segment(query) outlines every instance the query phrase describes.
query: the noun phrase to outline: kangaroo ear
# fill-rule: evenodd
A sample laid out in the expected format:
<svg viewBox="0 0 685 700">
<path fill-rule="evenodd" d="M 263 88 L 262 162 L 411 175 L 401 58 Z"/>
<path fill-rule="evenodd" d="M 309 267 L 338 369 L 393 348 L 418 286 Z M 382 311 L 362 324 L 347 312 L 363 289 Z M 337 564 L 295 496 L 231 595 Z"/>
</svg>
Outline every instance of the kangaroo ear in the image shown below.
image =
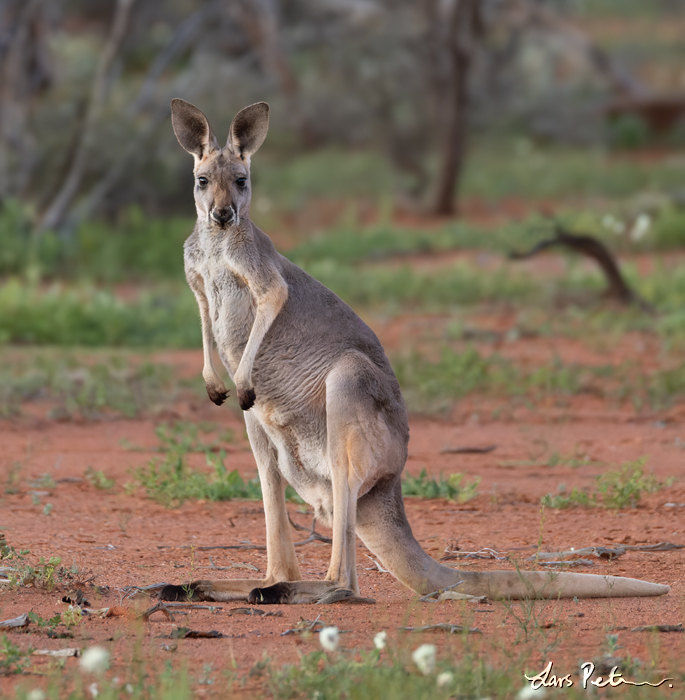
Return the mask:
<svg viewBox="0 0 685 700">
<path fill-rule="evenodd" d="M 190 103 L 178 98 L 174 98 L 171 103 L 172 124 L 174 132 L 181 146 L 199 160 L 210 152 L 219 148 L 218 143 L 204 114 L 196 107 Z"/>
<path fill-rule="evenodd" d="M 227 145 L 244 160 L 248 162 L 253 154 L 257 151 L 262 144 L 267 134 L 269 123 L 269 105 L 264 102 L 259 102 L 242 109 L 234 118 L 230 128 Z"/>
</svg>

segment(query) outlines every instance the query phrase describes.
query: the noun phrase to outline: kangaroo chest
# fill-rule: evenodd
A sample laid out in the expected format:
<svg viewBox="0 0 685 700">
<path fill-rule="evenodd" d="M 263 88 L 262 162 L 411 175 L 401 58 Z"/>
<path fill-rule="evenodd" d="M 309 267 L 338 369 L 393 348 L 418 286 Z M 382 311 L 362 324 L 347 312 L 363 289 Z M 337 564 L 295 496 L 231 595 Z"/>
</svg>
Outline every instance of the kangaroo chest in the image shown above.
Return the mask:
<svg viewBox="0 0 685 700">
<path fill-rule="evenodd" d="M 254 321 L 256 304 L 246 282 L 230 265 L 230 261 L 215 250 L 205 250 L 197 246 L 191 259 L 186 253 L 186 272 L 189 282 L 193 274 L 201 278 L 208 307 L 208 313 L 212 332 L 221 358 L 232 379 L 240 361 Z"/>
</svg>

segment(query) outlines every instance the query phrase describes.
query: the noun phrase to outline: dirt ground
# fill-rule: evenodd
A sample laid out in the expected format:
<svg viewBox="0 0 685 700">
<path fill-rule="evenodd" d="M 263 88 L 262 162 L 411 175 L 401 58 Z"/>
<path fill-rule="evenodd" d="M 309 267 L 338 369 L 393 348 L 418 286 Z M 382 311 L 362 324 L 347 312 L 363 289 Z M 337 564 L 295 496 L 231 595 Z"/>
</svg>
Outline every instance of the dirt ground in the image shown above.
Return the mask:
<svg viewBox="0 0 685 700">
<path fill-rule="evenodd" d="M 244 674 L 266 654 L 277 662 L 295 662 L 301 653 L 319 648 L 316 635 L 282 635 L 302 618 L 334 625 L 345 631 L 342 645 L 370 649 L 374 633 L 386 629 L 393 644 L 412 646 L 435 635 L 410 635 L 397 629 L 441 621 L 477 627 L 482 634 L 438 639 L 442 655 L 458 654 L 463 647 L 487 649 L 499 645 L 510 652 L 529 639 L 539 659 L 552 658 L 557 666 L 598 658 L 606 649 L 606 634 L 618 630 L 621 652 L 648 663 L 658 655 L 657 671 L 682 669 L 683 634 L 630 631 L 639 625 L 681 624 L 685 610 L 685 549 L 657 552 L 629 551 L 622 557 L 573 570 L 642 578 L 671 585 L 671 594 L 660 598 L 568 601 L 535 604 L 536 622 L 520 622 L 531 609 L 524 604 L 419 603 L 415 595 L 378 568 L 361 542 L 357 550 L 361 594 L 376 599 L 375 605 L 266 606 L 279 616 L 259 617 L 230 612 L 239 605 L 222 603 L 216 610 L 177 612 L 173 623 L 157 612 L 147 624 L 134 621 L 135 615 L 156 602 L 146 595 L 126 598 L 126 587 L 165 582 L 183 583 L 193 578 L 259 576 L 240 567 L 246 564 L 265 572 L 265 551 L 200 549 L 240 543 L 264 544 L 263 510 L 260 502 L 188 502 L 171 511 L 124 486 L 133 481 L 132 470 L 156 456 L 154 428 L 160 419 L 118 420 L 84 423 L 60 423 L 44 419 L 46 406 L 35 405 L 22 417 L 0 422 L 1 463 L 5 481 L 20 462 L 19 492 L 1 496 L 0 525 L 10 545 L 31 550 L 31 558 L 60 556 L 65 564 L 91 571 L 102 593 L 86 585 L 87 597 L 93 608 L 116 606 L 128 614 L 104 619 L 91 615 L 76 628 L 75 639 L 50 639 L 43 633 L 9 632 L 10 639 L 20 646 L 47 649 L 103 643 L 113 653 L 113 674 L 130 664 L 132 643 L 141 632 L 147 658 L 184 657 L 195 670 L 211 663 L 215 674 L 236 666 Z M 567 489 L 589 487 L 605 467 L 649 455 L 649 467 L 660 480 L 682 476 L 685 436 L 676 414 L 637 417 L 631 408 L 608 407 L 594 398 L 582 398 L 562 407 L 521 405 L 493 418 L 492 406 L 473 400 L 461 401 L 448 419 L 412 418 L 408 473 L 417 474 L 424 468 L 433 476 L 459 471 L 481 479 L 478 497 L 465 503 L 407 498 L 408 517 L 420 544 L 436 559 L 450 546 L 464 552 L 517 550 L 520 567 L 537 551 L 557 551 L 596 545 L 652 545 L 663 541 L 685 545 L 685 483 L 677 481 L 670 488 L 645 496 L 637 508 L 619 510 L 576 508 L 541 513 L 540 498 L 564 484 Z M 237 437 L 227 448 L 226 466 L 250 478 L 257 472 L 238 411 L 215 407 L 207 401 L 182 403 L 166 418 L 214 422 L 221 428 L 233 428 Z M 32 610 L 46 619 L 66 610 L 62 591 L 12 590 L 5 583 L 0 594 L 0 620 Z M 297 548 L 304 577 L 324 577 L 330 554 L 329 544 L 311 543 Z M 178 639 L 175 653 L 163 650 L 172 643 L 166 638 L 176 626 L 223 633 L 224 639 Z M 201 351 L 163 354 L 182 373 L 201 365 Z M 512 562 L 470 557 L 452 565 L 479 569 L 512 568 Z M 117 482 L 110 491 L 99 490 L 83 477 L 89 466 Z M 288 504 L 293 520 L 307 527 L 312 521 L 301 505 Z M 486 454 L 450 454 L 445 448 L 496 446 Z M 56 482 L 54 487 L 31 486 L 46 473 Z M 0 691 L 18 682 L 16 678 L 0 678 Z M 562 456 L 555 467 L 544 463 L 553 452 Z M 388 325 L 381 334 L 389 341 L 397 329 Z M 579 467 L 571 457 L 590 458 Z M 48 664 L 39 660 L 32 667 L 39 670 Z M 50 514 L 44 514 L 45 503 L 53 504 Z M 546 354 L 541 345 L 533 356 Z"/>
</svg>

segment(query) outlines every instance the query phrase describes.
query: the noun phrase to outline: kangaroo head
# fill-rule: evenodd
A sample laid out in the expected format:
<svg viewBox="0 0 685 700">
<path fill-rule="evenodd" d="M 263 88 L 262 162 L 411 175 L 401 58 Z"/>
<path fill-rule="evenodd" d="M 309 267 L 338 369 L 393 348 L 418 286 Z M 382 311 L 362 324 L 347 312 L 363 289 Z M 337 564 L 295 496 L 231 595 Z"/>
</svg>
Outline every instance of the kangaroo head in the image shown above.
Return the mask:
<svg viewBox="0 0 685 700">
<path fill-rule="evenodd" d="M 195 106 L 181 99 L 176 98 L 171 101 L 172 125 L 180 145 L 194 157 L 194 171 L 195 179 L 194 196 L 199 220 L 205 220 L 210 227 L 222 228 L 239 224 L 241 219 L 249 217 L 249 206 L 251 195 L 250 170 L 250 158 L 259 149 L 268 131 L 269 106 L 263 101 L 246 107 L 235 116 L 230 127 L 226 146 L 221 149 L 205 115 Z"/>
</svg>

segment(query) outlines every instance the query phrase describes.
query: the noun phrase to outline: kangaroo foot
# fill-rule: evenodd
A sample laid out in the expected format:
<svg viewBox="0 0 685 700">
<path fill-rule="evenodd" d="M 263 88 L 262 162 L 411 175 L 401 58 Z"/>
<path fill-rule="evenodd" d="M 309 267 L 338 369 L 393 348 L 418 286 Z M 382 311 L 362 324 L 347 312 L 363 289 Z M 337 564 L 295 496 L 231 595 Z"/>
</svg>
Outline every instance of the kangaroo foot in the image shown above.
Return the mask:
<svg viewBox="0 0 685 700">
<path fill-rule="evenodd" d="M 375 603 L 374 599 L 361 598 L 351 590 L 339 587 L 334 583 L 326 581 L 301 581 L 297 582 L 284 582 L 265 587 L 256 588 L 249 593 L 248 602 L 254 604 L 330 604 L 338 602 Z"/>
<path fill-rule="evenodd" d="M 201 591 L 198 591 L 197 582 L 184 585 L 168 585 L 160 590 L 158 596 L 160 600 L 165 601 L 189 601 L 187 602 L 205 600 L 201 596 Z"/>
</svg>

